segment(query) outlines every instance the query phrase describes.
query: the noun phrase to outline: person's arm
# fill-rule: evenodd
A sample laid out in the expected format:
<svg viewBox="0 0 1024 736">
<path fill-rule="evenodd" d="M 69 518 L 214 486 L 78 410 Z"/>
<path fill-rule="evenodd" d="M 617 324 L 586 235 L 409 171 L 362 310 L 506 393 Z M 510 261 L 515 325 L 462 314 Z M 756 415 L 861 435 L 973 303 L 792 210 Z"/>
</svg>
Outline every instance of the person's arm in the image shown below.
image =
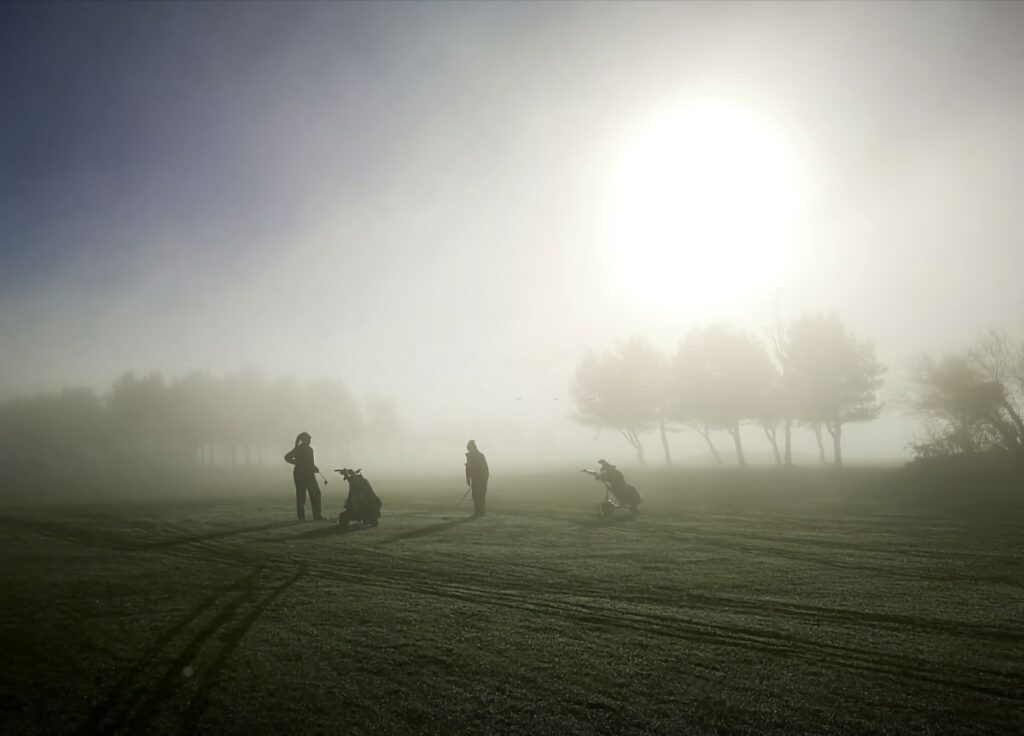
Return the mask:
<svg viewBox="0 0 1024 736">
<path fill-rule="evenodd" d="M 465 465 L 465 472 L 466 482 L 468 486 L 471 482 L 470 467 L 469 457 L 467 453 L 467 461 Z"/>
<path fill-rule="evenodd" d="M 296 461 L 295 454 L 295 450 L 294 448 L 284 456 L 284 460 L 288 463 L 294 465 Z"/>
<path fill-rule="evenodd" d="M 312 467 L 314 473 L 319 473 L 320 471 L 316 465 L 314 459 L 314 454 L 312 448 L 310 448 L 310 463 Z"/>
</svg>

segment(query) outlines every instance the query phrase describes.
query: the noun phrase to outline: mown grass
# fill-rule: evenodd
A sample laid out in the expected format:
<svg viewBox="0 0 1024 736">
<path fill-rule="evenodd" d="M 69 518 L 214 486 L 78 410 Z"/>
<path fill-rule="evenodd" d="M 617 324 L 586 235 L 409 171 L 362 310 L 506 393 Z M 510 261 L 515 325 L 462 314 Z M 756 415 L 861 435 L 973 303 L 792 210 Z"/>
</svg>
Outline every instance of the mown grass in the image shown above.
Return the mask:
<svg viewBox="0 0 1024 736">
<path fill-rule="evenodd" d="M 437 734 L 746 733 L 1024 733 L 1024 526 L 1014 518 L 921 509 L 910 497 L 880 502 L 870 479 L 836 482 L 822 474 L 752 483 L 729 475 L 639 476 L 645 504 L 638 518 L 596 519 L 600 486 L 577 474 L 494 478 L 488 517 L 469 522 L 457 481 L 373 481 L 386 506 L 381 528 L 341 534 L 332 524 L 294 523 L 287 476 L 274 496 L 262 488 L 219 498 L 106 502 L 13 508 L 0 512 L 3 596 L 0 624 L 4 733 L 411 733 Z M 326 511 L 338 512 L 342 485 L 330 484 Z"/>
</svg>

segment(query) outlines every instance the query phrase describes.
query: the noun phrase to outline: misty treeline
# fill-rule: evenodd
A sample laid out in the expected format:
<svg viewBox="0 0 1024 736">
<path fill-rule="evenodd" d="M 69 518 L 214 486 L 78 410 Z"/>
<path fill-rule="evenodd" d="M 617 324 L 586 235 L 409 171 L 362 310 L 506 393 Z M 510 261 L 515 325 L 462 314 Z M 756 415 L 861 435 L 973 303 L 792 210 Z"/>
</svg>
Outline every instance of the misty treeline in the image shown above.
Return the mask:
<svg viewBox="0 0 1024 736">
<path fill-rule="evenodd" d="M 197 372 L 167 381 L 159 372 L 139 377 L 129 372 L 116 379 L 107 391 L 100 393 L 84 388 L 66 388 L 61 392 L 14 399 L 0 405 L 0 459 L 15 468 L 69 463 L 80 471 L 94 471 L 123 465 L 156 466 L 200 466 L 278 463 L 297 433 L 306 429 L 315 434 L 316 448 L 344 458 L 353 442 L 365 437 L 392 439 L 398 430 L 396 407 L 390 398 L 372 397 L 360 402 L 339 381 L 325 380 L 303 384 L 287 378 L 268 380 L 253 372 L 244 371 L 219 377 Z"/>
<path fill-rule="evenodd" d="M 1016 341 L 1000 331 L 988 331 L 971 346 L 957 353 L 939 358 L 924 355 L 914 367 L 911 387 L 907 399 L 908 406 L 924 420 L 925 438 L 911 447 L 919 458 L 989 455 L 996 453 L 1012 453 L 1017 456 L 1024 451 L 1024 421 L 1021 416 L 1024 405 L 1024 341 Z"/>
<path fill-rule="evenodd" d="M 640 462 L 645 463 L 644 435 L 657 430 L 666 464 L 671 464 L 670 432 L 689 428 L 701 436 L 718 464 L 724 459 L 716 440 L 723 437 L 732 444 L 737 464 L 747 464 L 741 426 L 759 426 L 777 465 L 791 465 L 793 431 L 810 431 L 816 440 L 820 462 L 841 465 L 843 426 L 876 418 L 883 406 L 878 396 L 886 369 L 877 359 L 871 343 L 853 335 L 836 315 L 804 315 L 787 327 L 778 321 L 761 339 L 722 323 L 696 329 L 683 337 L 673 354 L 666 354 L 641 337 L 630 338 L 603 356 L 589 355 L 577 368 L 573 393 L 581 423 L 617 429 L 634 449 Z M 941 358 L 925 355 L 914 364 L 908 384 L 899 393 L 901 407 L 922 421 L 924 438 L 908 447 L 919 459 L 1009 453 L 1019 458 L 1024 450 L 1024 342 L 990 329 L 968 348 Z"/>
<path fill-rule="evenodd" d="M 821 463 L 830 460 L 841 466 L 843 429 L 847 424 L 875 419 L 883 407 L 878 397 L 886 368 L 877 361 L 872 344 L 853 335 L 836 315 L 804 315 L 788 326 L 778 321 L 762 339 L 722 323 L 691 330 L 668 355 L 641 337 L 630 338 L 603 356 L 588 355 L 577 369 L 573 391 L 580 423 L 617 429 L 635 450 L 639 463 L 645 463 L 644 434 L 657 430 L 666 464 L 671 464 L 669 432 L 687 428 L 700 434 L 717 463 L 723 463 L 722 451 L 716 441 L 723 437 L 732 445 L 737 464 L 746 465 L 746 453 L 741 426 L 758 425 L 777 465 L 792 465 L 792 434 L 798 429 L 815 433 Z"/>
</svg>

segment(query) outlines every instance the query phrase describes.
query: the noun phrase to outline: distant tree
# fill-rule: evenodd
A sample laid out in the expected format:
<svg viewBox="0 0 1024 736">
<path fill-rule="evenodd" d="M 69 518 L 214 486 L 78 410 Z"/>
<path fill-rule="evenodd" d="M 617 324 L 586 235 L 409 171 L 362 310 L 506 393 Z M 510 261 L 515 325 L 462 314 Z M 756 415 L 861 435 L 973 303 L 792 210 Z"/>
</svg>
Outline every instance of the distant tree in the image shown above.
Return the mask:
<svg viewBox="0 0 1024 736">
<path fill-rule="evenodd" d="M 156 372 L 140 378 L 129 372 L 118 377 L 102 398 L 87 389 L 66 389 L 59 393 L 20 398 L 0 404 L 0 461 L 22 468 L 52 464 L 55 457 L 70 467 L 100 470 L 109 462 L 154 465 L 214 464 L 226 457 L 233 461 L 259 462 L 261 447 L 273 446 L 279 450 L 289 447 L 298 431 L 310 430 L 325 451 L 344 449 L 364 431 L 360 406 L 340 381 L 323 381 L 303 386 L 288 378 L 269 383 L 253 371 L 243 371 L 219 378 L 206 373 L 192 373 L 169 382 Z M 376 418 L 380 432 L 395 418 L 382 408 Z"/>
<path fill-rule="evenodd" d="M 772 412 L 770 398 L 775 378 L 775 371 L 763 346 L 747 334 L 721 324 L 692 331 L 680 344 L 672 363 L 674 407 L 674 418 L 701 432 L 719 463 L 721 458 L 710 439 L 709 428 L 717 428 L 728 432 L 733 440 L 738 465 L 746 465 L 741 431 L 742 424 L 751 418 L 769 421 L 766 415 Z"/>
<path fill-rule="evenodd" d="M 1008 447 L 1016 448 L 1024 446 L 1024 377 L 1024 343 L 1016 343 L 1004 333 L 990 330 L 981 337 L 970 352 L 971 361 L 977 365 L 989 382 L 998 387 L 997 410 L 993 418 L 994 424 L 1002 428 L 997 430 L 1003 438 Z"/>
<path fill-rule="evenodd" d="M 276 415 L 267 407 L 268 391 L 267 383 L 258 372 L 251 368 L 226 375 L 219 383 L 218 407 L 215 415 L 218 419 L 222 439 L 228 451 L 233 465 L 237 463 L 239 450 L 246 465 L 253 463 L 254 455 L 259 458 L 259 448 L 266 433 L 266 423 L 274 421 Z"/>
<path fill-rule="evenodd" d="M 873 347 L 869 342 L 856 340 L 836 315 L 804 315 L 790 328 L 788 358 L 789 385 L 793 392 L 794 407 L 798 418 L 808 426 L 823 425 L 833 440 L 833 457 L 836 465 L 842 465 L 842 432 L 845 424 L 875 419 L 882 409 L 877 394 L 883 383 L 882 376 L 886 369 L 876 359 Z"/>
<path fill-rule="evenodd" d="M 19 466 L 35 466 L 41 468 L 55 464 L 78 470 L 97 470 L 102 468 L 110 453 L 110 425 L 101 400 L 92 390 L 85 388 L 67 388 L 58 393 L 13 399 L 0 406 L 0 458 Z"/>
<path fill-rule="evenodd" d="M 168 421 L 171 411 L 171 401 L 163 376 L 158 373 L 152 373 L 140 379 L 130 372 L 122 375 L 116 379 L 106 397 L 106 405 L 110 413 L 113 431 L 121 452 L 128 455 L 145 456 L 151 459 L 164 458 L 173 438 L 173 426 Z"/>
<path fill-rule="evenodd" d="M 998 449 L 1019 451 L 1024 448 L 1024 423 L 1020 417 L 1024 390 L 1024 347 L 1016 345 L 1003 334 L 990 331 L 969 350 L 937 360 L 925 356 L 918 363 L 914 374 L 910 400 L 911 408 L 926 420 L 927 440 L 912 447 L 919 456 L 967 454 Z"/>
<path fill-rule="evenodd" d="M 610 353 L 600 358 L 593 355 L 587 356 L 577 369 L 572 393 L 577 409 L 576 419 L 584 424 L 614 428 L 619 431 L 635 451 L 639 464 L 646 464 L 641 434 L 657 427 L 661 432 L 666 464 L 672 460 L 666 434 L 667 415 L 664 409 L 668 392 L 666 362 L 663 354 L 644 339 L 634 337 L 622 343 Z"/>
</svg>

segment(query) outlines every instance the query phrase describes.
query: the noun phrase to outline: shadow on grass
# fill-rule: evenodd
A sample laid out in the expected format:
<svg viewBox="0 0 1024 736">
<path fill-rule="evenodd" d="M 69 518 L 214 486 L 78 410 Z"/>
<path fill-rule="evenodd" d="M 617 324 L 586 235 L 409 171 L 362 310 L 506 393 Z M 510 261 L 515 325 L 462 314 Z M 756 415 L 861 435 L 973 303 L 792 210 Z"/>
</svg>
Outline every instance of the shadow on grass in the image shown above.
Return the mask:
<svg viewBox="0 0 1024 736">
<path fill-rule="evenodd" d="M 196 542 L 222 538 L 252 532 L 265 531 L 298 525 L 303 522 L 295 520 L 284 522 L 278 522 L 254 526 L 224 530 L 200 535 L 196 535 L 155 542 L 141 545 L 142 549 L 158 549 Z"/>
<path fill-rule="evenodd" d="M 374 528 L 369 526 L 354 525 L 347 527 L 343 527 L 335 521 L 303 533 L 285 537 L 279 537 L 266 541 L 275 542 L 287 542 L 301 540 L 319 539 L 337 536 L 342 536 Z"/>
<path fill-rule="evenodd" d="M 438 523 L 404 532 L 382 541 L 381 544 L 387 544 L 406 540 L 428 535 L 441 532 L 465 523 L 472 521 L 475 517 L 467 516 L 467 517 Z"/>
<path fill-rule="evenodd" d="M 584 519 L 577 522 L 578 526 L 585 528 L 597 528 L 615 526 L 620 526 L 631 522 L 636 519 L 636 514 L 624 513 L 620 514 L 617 513 L 602 517 L 596 517 Z"/>
</svg>

